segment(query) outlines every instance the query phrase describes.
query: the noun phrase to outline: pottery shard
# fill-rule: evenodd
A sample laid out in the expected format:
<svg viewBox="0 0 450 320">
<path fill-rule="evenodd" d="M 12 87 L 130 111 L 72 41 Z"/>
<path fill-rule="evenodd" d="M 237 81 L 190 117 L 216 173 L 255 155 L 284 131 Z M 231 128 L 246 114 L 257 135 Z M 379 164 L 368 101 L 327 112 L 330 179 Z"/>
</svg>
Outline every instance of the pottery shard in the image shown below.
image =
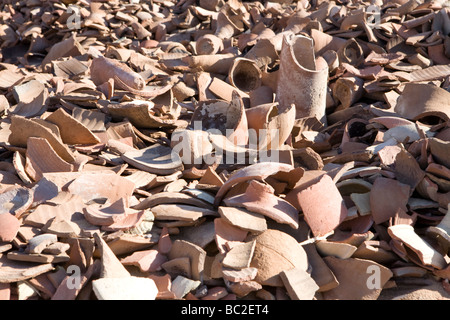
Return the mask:
<svg viewBox="0 0 450 320">
<path fill-rule="evenodd" d="M 48 116 L 45 120 L 52 123 L 57 125 L 60 131 L 61 138 L 63 142 L 70 145 L 83 144 L 93 144 L 100 143 L 100 139 L 96 136 L 86 127 L 84 125 L 74 118 L 61 108 L 60 108 Z"/>
<path fill-rule="evenodd" d="M 0 255 L 0 283 L 11 283 L 25 280 L 39 276 L 39 275 L 53 270 L 53 266 L 51 263 L 43 264 L 31 264 L 28 262 L 14 261 L 7 258 L 6 254 L 4 255 Z"/>
<path fill-rule="evenodd" d="M 93 174 L 84 174 L 76 178 L 68 187 L 68 191 L 73 194 L 79 195 L 83 200 L 87 201 L 98 198 L 107 198 L 110 202 L 114 202 L 122 198 L 125 198 L 125 203 L 128 204 L 128 201 L 134 191 L 135 187 L 134 183 L 125 178 L 115 174 L 110 174 L 97 173 Z"/>
<path fill-rule="evenodd" d="M 224 202 L 229 206 L 234 206 L 245 207 L 247 210 L 261 214 L 270 218 L 280 223 L 284 223 L 290 225 L 293 229 L 298 229 L 298 210 L 288 202 L 286 200 L 282 199 L 274 194 L 274 189 L 269 185 L 264 184 L 256 180 L 251 181 L 244 194 L 225 199 Z"/>
<path fill-rule="evenodd" d="M 307 271 L 308 265 L 308 258 L 305 251 L 302 247 L 292 236 L 280 231 L 272 229 L 268 229 L 255 238 L 256 244 L 252 260 L 250 266 L 258 269 L 258 274 L 254 280 L 264 285 L 275 286 L 283 286 L 283 283 L 279 275 L 281 271 L 297 268 Z"/>
<path fill-rule="evenodd" d="M 402 242 L 406 246 L 412 250 L 419 258 L 421 263 L 427 266 L 431 266 L 438 269 L 444 269 L 447 265 L 444 257 L 429 244 L 417 234 L 412 226 L 399 224 L 400 225 L 395 225 L 388 228 L 388 232 L 390 236 L 394 239 Z"/>
<path fill-rule="evenodd" d="M 29 240 L 28 247 L 28 252 L 38 254 L 42 252 L 46 247 L 53 243 L 57 242 L 57 237 L 56 235 L 47 233 L 48 234 L 41 234 L 36 236 Z"/>
<path fill-rule="evenodd" d="M 10 130 L 12 131 L 7 141 L 12 145 L 26 148 L 29 137 L 34 137 L 45 138 L 59 156 L 65 161 L 70 163 L 75 161 L 75 157 L 70 150 L 52 130 L 40 123 L 35 119 L 29 119 L 19 116 L 12 116 Z"/>
<path fill-rule="evenodd" d="M 198 246 L 189 242 L 182 240 L 176 240 L 173 244 L 171 249 L 168 255 L 169 260 L 181 257 L 189 257 L 191 262 L 191 271 L 193 280 L 201 280 L 203 276 L 204 267 L 206 254 L 205 250 Z"/>
<path fill-rule="evenodd" d="M 247 232 L 228 223 L 222 218 L 214 219 L 214 224 L 215 240 L 217 247 L 221 253 L 226 253 L 228 250 L 228 245 L 227 247 L 228 242 L 240 242 L 244 241 L 247 235 Z"/>
<path fill-rule="evenodd" d="M 101 263 L 100 278 L 124 278 L 129 279 L 131 276 L 129 272 L 124 267 L 108 245 L 101 237 L 98 233 L 95 233 L 94 236 L 96 244 L 99 249 L 101 257 Z"/>
<path fill-rule="evenodd" d="M 259 270 L 253 267 L 247 267 L 239 270 L 235 270 L 228 268 L 223 268 L 222 271 L 223 278 L 229 281 L 234 282 L 238 282 L 254 280 Z"/>
<path fill-rule="evenodd" d="M 323 175 L 318 182 L 299 192 L 297 196 L 306 221 L 310 227 L 315 237 L 316 236 L 322 236 L 334 230 L 347 216 L 348 212 L 343 199 L 338 189 L 332 179 L 327 175 Z"/>
<path fill-rule="evenodd" d="M 26 157 L 26 164 L 25 168 L 26 172 L 33 180 L 37 181 L 41 179 L 44 173 L 53 172 L 70 172 L 74 171 L 74 166 L 71 164 L 63 160 L 55 151 L 47 140 L 44 138 L 29 137 L 28 139 Z"/>
<path fill-rule="evenodd" d="M 245 243 L 234 246 L 231 250 L 227 252 L 222 262 L 223 266 L 236 269 L 248 268 L 250 265 L 252 257 L 254 252 L 255 246 L 255 241 L 251 241 Z"/>
<path fill-rule="evenodd" d="M 156 144 L 147 148 L 133 151 L 129 151 L 121 155 L 123 160 L 133 166 L 144 171 L 160 175 L 169 175 L 178 171 L 183 170 L 183 165 L 178 154 L 174 153 L 171 148 L 161 145 Z"/>
<path fill-rule="evenodd" d="M 370 195 L 370 202 L 373 220 L 377 224 L 383 223 L 395 215 L 399 208 L 406 212 L 407 210 L 406 205 L 408 201 L 410 193 L 410 187 L 395 180 L 382 177 L 378 177 L 374 183 Z"/>
<path fill-rule="evenodd" d="M 33 199 L 33 193 L 30 189 L 26 188 L 18 187 L 5 192 L 0 195 L 0 214 L 9 213 L 14 214 L 17 218 L 23 213 L 31 206 Z"/>
<path fill-rule="evenodd" d="M 401 116 L 411 120 L 417 120 L 429 116 L 435 116 L 440 118 L 445 121 L 450 120 L 450 93 L 443 89 L 433 85 L 427 84 L 411 83 L 407 83 L 403 91 L 398 100 L 394 110 L 397 113 Z"/>
<path fill-rule="evenodd" d="M 16 236 L 21 224 L 19 220 L 13 215 L 7 212 L 5 213 L 1 213 L 0 216 L 0 242 L 11 242 Z"/>
<path fill-rule="evenodd" d="M 157 250 L 151 249 L 150 250 L 140 251 L 135 252 L 131 255 L 121 260 L 122 265 L 133 265 L 139 267 L 142 272 L 154 272 L 160 270 L 163 263 L 167 261 L 167 257 L 161 254 Z"/>
<path fill-rule="evenodd" d="M 92 288 L 96 296 L 100 300 L 155 300 L 158 293 L 158 289 L 153 279 L 138 277 L 129 277 L 127 278 L 103 278 L 92 281 Z"/>
<path fill-rule="evenodd" d="M 267 229 L 267 223 L 264 216 L 247 210 L 243 208 L 227 207 L 219 207 L 218 209 L 219 213 L 223 219 L 229 223 L 234 226 L 253 233 L 261 233 Z"/>
<path fill-rule="evenodd" d="M 329 300 L 376 300 L 380 294 L 383 287 L 393 274 L 389 269 L 379 264 L 372 261 L 353 258 L 345 259 L 341 259 L 330 256 L 324 258 L 326 263 L 335 275 L 340 285 L 335 288 L 322 293 L 324 299 Z M 374 275 L 378 276 L 375 281 Z"/>
<path fill-rule="evenodd" d="M 293 268 L 295 269 L 285 270 L 280 273 L 281 278 L 288 292 L 289 297 L 293 300 L 312 300 L 315 294 L 319 287 L 316 283 L 306 271 L 301 269 Z"/>
<path fill-rule="evenodd" d="M 195 221 L 204 216 L 216 216 L 218 215 L 216 211 L 211 210 L 188 205 L 178 204 L 161 204 L 151 208 L 156 220 L 174 220 L 191 221 Z"/>
<path fill-rule="evenodd" d="M 285 164 L 272 162 L 266 163 L 257 163 L 246 167 L 239 170 L 232 174 L 229 178 L 221 187 L 217 193 L 215 199 L 214 204 L 218 206 L 225 195 L 232 187 L 238 183 L 254 179 L 261 180 L 266 178 L 271 175 L 281 172 L 289 172 L 295 169 L 293 166 Z"/>
</svg>

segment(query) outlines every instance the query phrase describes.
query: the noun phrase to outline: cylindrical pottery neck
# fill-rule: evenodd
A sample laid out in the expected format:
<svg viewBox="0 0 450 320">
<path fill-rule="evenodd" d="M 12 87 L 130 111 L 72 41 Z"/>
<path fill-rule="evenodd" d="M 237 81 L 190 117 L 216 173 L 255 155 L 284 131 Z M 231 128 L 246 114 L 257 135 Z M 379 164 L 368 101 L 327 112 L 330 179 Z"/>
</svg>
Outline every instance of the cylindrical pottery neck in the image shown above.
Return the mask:
<svg viewBox="0 0 450 320">
<path fill-rule="evenodd" d="M 326 125 L 326 102 L 328 75 L 328 67 L 325 63 L 317 69 L 314 53 L 313 42 L 310 38 L 301 35 L 297 36 L 284 37 L 280 58 L 280 65 L 278 83 L 276 95 L 279 103 L 280 111 L 288 108 L 291 104 L 295 104 L 296 108 L 296 119 L 301 118 L 314 116 Z"/>
</svg>

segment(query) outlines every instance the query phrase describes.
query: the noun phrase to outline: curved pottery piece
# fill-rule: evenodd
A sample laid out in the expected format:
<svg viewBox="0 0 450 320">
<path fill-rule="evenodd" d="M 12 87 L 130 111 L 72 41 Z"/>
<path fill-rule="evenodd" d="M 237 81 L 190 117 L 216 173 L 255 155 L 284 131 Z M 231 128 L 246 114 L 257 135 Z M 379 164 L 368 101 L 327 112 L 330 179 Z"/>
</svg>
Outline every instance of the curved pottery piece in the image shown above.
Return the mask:
<svg viewBox="0 0 450 320">
<path fill-rule="evenodd" d="M 328 73 L 328 64 L 323 60 L 320 66 L 316 65 L 313 43 L 313 39 L 303 36 L 290 36 L 284 38 L 280 58 L 280 65 L 278 82 L 276 95 L 280 106 L 280 111 L 288 108 L 291 104 L 295 104 L 296 108 L 296 119 L 300 118 L 316 116 L 322 123 L 326 124 L 326 118 L 325 114 L 326 104 Z"/>
</svg>

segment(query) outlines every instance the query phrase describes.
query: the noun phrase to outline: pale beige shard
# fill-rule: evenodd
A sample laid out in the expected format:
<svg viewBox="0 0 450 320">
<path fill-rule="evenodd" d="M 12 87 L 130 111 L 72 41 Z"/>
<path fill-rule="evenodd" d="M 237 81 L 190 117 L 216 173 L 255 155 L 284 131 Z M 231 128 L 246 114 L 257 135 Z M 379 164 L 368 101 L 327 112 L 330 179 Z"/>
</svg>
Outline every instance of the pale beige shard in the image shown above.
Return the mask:
<svg viewBox="0 0 450 320">
<path fill-rule="evenodd" d="M 292 300 L 312 300 L 315 294 L 319 287 L 316 283 L 306 271 L 298 268 L 294 268 L 289 270 L 285 270 L 282 272 L 280 274 L 282 281 L 288 292 L 288 294 Z"/>
<path fill-rule="evenodd" d="M 60 131 L 62 141 L 67 144 L 71 145 L 82 144 L 93 144 L 100 143 L 100 139 L 96 136 L 86 127 L 80 122 L 61 108 L 60 108 L 44 119 L 49 122 L 57 125 Z"/>
<path fill-rule="evenodd" d="M 227 207 L 222 206 L 217 209 L 219 213 L 223 219 L 232 225 L 247 231 L 254 233 L 261 233 L 267 229 L 267 224 L 266 220 L 263 215 L 249 211 L 243 208 Z"/>
<path fill-rule="evenodd" d="M 27 147 L 27 142 L 29 137 L 34 137 L 45 138 L 59 156 L 65 161 L 69 163 L 75 161 L 75 157 L 68 147 L 63 143 L 59 137 L 54 134 L 54 132 L 40 122 L 28 119 L 18 116 L 11 116 L 11 125 L 10 127 L 11 133 L 7 141 L 12 145 L 23 147 Z"/>
<path fill-rule="evenodd" d="M 252 241 L 234 246 L 231 250 L 226 253 L 224 258 L 222 262 L 223 266 L 236 269 L 241 269 L 250 267 L 250 265 L 253 255 L 255 249 L 256 241 Z"/>
<path fill-rule="evenodd" d="M 25 171 L 34 181 L 38 181 L 42 178 L 44 173 L 53 172 L 70 172 L 74 171 L 74 165 L 65 161 L 57 154 L 48 141 L 44 138 L 29 137 L 27 144 Z"/>
<path fill-rule="evenodd" d="M 205 216 L 218 216 L 217 212 L 212 210 L 189 205 L 181 204 L 161 204 L 151 208 L 156 220 L 174 220 L 191 221 L 195 221 Z"/>
<path fill-rule="evenodd" d="M 158 289 L 153 279 L 138 277 L 129 277 L 127 278 L 103 278 L 92 281 L 92 288 L 96 296 L 100 300 L 155 300 L 158 293 Z"/>
<path fill-rule="evenodd" d="M 350 258 L 357 249 L 358 248 L 354 246 L 349 244 L 344 243 L 334 242 L 323 240 L 316 242 L 317 251 L 323 256 L 333 256 L 342 259 L 346 259 Z"/>
<path fill-rule="evenodd" d="M 428 243 L 416 233 L 413 227 L 409 225 L 402 225 L 398 225 L 390 226 L 388 229 L 388 233 L 392 238 L 402 242 L 406 246 L 414 252 L 420 260 L 423 265 L 433 267 L 437 269 L 442 269 L 446 267 L 447 263 L 443 255 L 436 250 Z"/>
<path fill-rule="evenodd" d="M 353 193 L 349 195 L 351 199 L 355 204 L 358 210 L 359 215 L 363 216 L 371 213 L 370 200 L 370 192 L 366 193 Z"/>
<path fill-rule="evenodd" d="M 250 266 L 258 269 L 258 274 L 255 280 L 263 285 L 278 286 L 283 286 L 282 281 L 279 275 L 280 272 L 294 268 L 299 268 L 304 270 L 308 270 L 308 258 L 305 251 L 302 247 L 292 236 L 280 231 L 272 229 L 268 229 L 255 238 L 256 244 L 252 261 Z"/>
<path fill-rule="evenodd" d="M 126 176 L 124 176 L 125 178 L 130 180 L 131 181 L 135 184 L 136 188 L 147 188 L 153 184 L 156 180 L 157 176 L 154 174 L 139 170 L 134 172 L 130 175 Z"/>
<path fill-rule="evenodd" d="M 189 242 L 181 240 L 174 241 L 171 249 L 168 255 L 169 260 L 181 257 L 189 257 L 191 264 L 192 280 L 201 280 L 203 276 L 206 253 L 207 252 L 198 246 Z"/>
<path fill-rule="evenodd" d="M 160 175 L 169 175 L 181 170 L 183 170 L 183 165 L 178 154 L 174 153 L 171 148 L 161 145 L 156 144 L 144 149 L 126 152 L 125 154 L 121 155 L 122 159 L 131 165 L 139 169 L 152 173 Z"/>
<path fill-rule="evenodd" d="M 176 299 L 181 299 L 187 294 L 191 291 L 195 290 L 201 283 L 201 282 L 197 280 L 193 280 L 179 275 L 172 282 L 171 290 L 175 295 Z"/>
<path fill-rule="evenodd" d="M 87 128 L 93 132 L 102 132 L 106 130 L 105 126 L 106 120 L 106 116 L 103 112 L 92 110 L 76 107 L 74 107 L 72 111 L 72 117 Z"/>
<path fill-rule="evenodd" d="M 223 268 L 222 271 L 223 278 L 229 281 L 234 282 L 238 282 L 254 280 L 259 270 L 253 267 L 247 267 L 237 270 L 236 270 L 229 268 Z"/>
</svg>

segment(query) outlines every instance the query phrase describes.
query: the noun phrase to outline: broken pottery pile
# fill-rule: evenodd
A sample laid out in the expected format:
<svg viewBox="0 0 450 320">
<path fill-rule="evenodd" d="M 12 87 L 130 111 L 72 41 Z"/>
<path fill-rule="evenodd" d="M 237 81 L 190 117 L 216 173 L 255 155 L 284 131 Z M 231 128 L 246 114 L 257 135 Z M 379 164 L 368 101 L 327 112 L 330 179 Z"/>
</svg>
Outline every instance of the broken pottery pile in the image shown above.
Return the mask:
<svg viewBox="0 0 450 320">
<path fill-rule="evenodd" d="M 0 299 L 80 299 L 217 300 L 256 299 L 269 300 L 450 299 L 450 9 L 444 1 L 407 0 L 362 2 L 328 1 L 242 1 L 238 0 L 126 1 L 3 1 L 0 5 L 0 292 Z"/>
</svg>

